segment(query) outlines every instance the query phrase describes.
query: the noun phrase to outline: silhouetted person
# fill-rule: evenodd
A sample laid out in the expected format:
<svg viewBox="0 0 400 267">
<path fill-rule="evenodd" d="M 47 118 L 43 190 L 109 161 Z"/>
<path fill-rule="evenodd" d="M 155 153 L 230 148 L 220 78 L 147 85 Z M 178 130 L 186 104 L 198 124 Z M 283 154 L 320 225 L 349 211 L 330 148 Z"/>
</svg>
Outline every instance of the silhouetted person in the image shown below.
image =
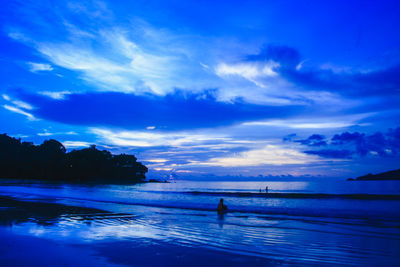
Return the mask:
<svg viewBox="0 0 400 267">
<path fill-rule="evenodd" d="M 268 187 L 267 185 L 265 189 L 266 193 L 268 193 Z"/>
<path fill-rule="evenodd" d="M 222 214 L 227 210 L 227 206 L 223 204 L 223 199 L 221 198 L 219 203 L 217 209 L 218 214 Z"/>
</svg>

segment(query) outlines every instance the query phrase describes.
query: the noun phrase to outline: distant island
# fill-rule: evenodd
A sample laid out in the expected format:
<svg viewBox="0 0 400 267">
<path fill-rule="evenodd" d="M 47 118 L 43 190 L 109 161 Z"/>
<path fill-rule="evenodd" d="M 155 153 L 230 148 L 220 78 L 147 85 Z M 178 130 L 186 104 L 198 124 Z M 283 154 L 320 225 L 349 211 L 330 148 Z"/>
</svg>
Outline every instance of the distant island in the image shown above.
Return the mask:
<svg viewBox="0 0 400 267">
<path fill-rule="evenodd" d="M 377 174 L 371 174 L 371 173 L 363 176 L 357 177 L 356 179 L 350 178 L 346 180 L 351 181 L 357 180 L 355 181 L 366 180 L 400 180 L 400 169 L 396 170 L 394 170 L 381 173 Z"/>
<path fill-rule="evenodd" d="M 40 145 L 35 145 L 31 142 L 21 142 L 21 139 L 17 139 L 1 133 L 0 138 L 0 178 L 47 180 L 48 181 L 87 182 L 122 183 L 133 183 L 144 182 L 146 173 L 148 168 L 137 160 L 136 156 L 126 154 L 114 155 L 105 150 L 98 150 L 95 145 L 79 150 L 73 150 L 67 153 L 66 149 L 61 142 L 53 139 L 47 140 Z"/>
</svg>

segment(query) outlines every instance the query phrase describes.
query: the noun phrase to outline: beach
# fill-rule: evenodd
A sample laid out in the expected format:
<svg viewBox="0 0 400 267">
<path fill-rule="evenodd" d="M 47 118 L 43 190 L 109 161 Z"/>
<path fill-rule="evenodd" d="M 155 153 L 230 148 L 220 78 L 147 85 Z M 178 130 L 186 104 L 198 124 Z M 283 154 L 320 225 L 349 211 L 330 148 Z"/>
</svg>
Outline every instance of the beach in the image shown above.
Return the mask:
<svg viewBox="0 0 400 267">
<path fill-rule="evenodd" d="M 204 182 L 182 181 L 168 184 L 154 183 L 135 185 L 74 185 L 7 181 L 0 186 L 0 228 L 2 239 L 0 247 L 0 266 L 175 266 L 179 265 L 194 266 L 245 266 L 319 266 L 346 265 L 359 266 L 374 265 L 397 266 L 400 261 L 400 227 L 398 189 L 393 183 L 387 182 L 377 188 L 377 183 L 369 182 L 337 184 L 335 189 L 330 185 L 318 185 L 319 182 L 269 182 L 271 198 L 265 193 L 259 194 L 259 187 L 266 182 Z M 216 213 L 216 206 L 220 197 L 224 198 L 229 210 L 227 214 L 221 216 Z M 341 192 L 335 197 L 332 191 Z"/>
<path fill-rule="evenodd" d="M 69 216 L 86 216 L 85 223 L 89 223 L 95 217 L 102 217 L 106 219 L 113 217 L 123 218 L 130 215 L 109 213 L 101 210 L 73 207 L 57 204 L 22 202 L 9 198 L 0 198 L 2 212 L 0 234 L 2 241 L 0 247 L 0 266 L 7 266 L 127 266 L 176 266 L 182 264 L 200 266 L 212 260 L 215 265 L 228 264 L 232 266 L 239 265 L 245 262 L 257 266 L 273 262 L 262 258 L 238 255 L 207 249 L 186 247 L 157 241 L 150 238 L 141 238 L 133 240 L 129 240 L 114 238 L 109 238 L 105 241 L 93 242 L 62 239 L 53 239 L 48 236 L 39 235 L 31 231 L 28 235 L 12 229 L 13 226 L 33 221 L 42 227 L 54 225 L 56 217 L 53 215 L 64 216 L 67 212 Z M 3 216 L 5 207 L 7 206 L 7 216 Z"/>
</svg>

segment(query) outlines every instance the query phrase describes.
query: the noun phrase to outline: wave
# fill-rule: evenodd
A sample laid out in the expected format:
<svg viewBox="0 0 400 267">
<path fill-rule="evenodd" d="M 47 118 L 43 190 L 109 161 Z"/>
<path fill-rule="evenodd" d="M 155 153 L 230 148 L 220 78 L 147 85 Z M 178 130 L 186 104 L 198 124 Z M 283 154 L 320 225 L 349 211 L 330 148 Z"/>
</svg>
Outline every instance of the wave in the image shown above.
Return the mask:
<svg viewBox="0 0 400 267">
<path fill-rule="evenodd" d="M 381 214 L 377 213 L 371 214 L 363 212 L 359 212 L 352 210 L 347 212 L 338 210 L 334 211 L 330 210 L 296 208 L 270 207 L 238 206 L 229 205 L 228 213 L 246 216 L 250 214 L 268 215 L 300 216 L 326 218 L 349 219 L 380 219 L 387 222 L 395 223 L 395 227 L 399 227 L 400 216 L 397 214 Z M 208 205 L 192 203 L 161 203 L 157 201 L 142 201 L 135 199 L 104 199 L 86 197 L 68 196 L 59 196 L 55 198 L 59 201 L 61 200 L 72 201 L 85 201 L 85 207 L 90 202 L 95 203 L 140 206 L 152 208 L 175 209 L 202 212 L 216 212 L 216 207 Z M 12 197 L 23 196 L 31 196 L 30 194 L 22 193 L 17 193 L 17 195 L 13 194 L 11 195 Z M 26 201 L 38 201 L 37 199 L 33 199 L 25 198 Z M 50 200 L 48 199 L 39 200 L 40 201 L 48 202 Z M 37 196 L 44 196 L 46 195 L 34 194 Z M 103 208 L 107 211 L 107 206 Z M 158 210 L 157 212 L 162 212 Z"/>
<path fill-rule="evenodd" d="M 369 200 L 400 200 L 400 195 L 384 194 L 340 194 L 318 193 L 276 193 L 274 192 L 270 193 L 260 192 L 262 193 L 246 192 L 223 192 L 201 191 L 145 191 L 150 193 L 171 194 L 184 194 L 204 196 L 227 197 L 237 197 L 260 198 L 274 198 L 297 199 L 335 199 L 333 198 L 342 199 Z"/>
<path fill-rule="evenodd" d="M 63 200 L 68 202 L 72 201 L 87 202 L 83 205 L 98 207 L 95 203 L 99 203 L 101 208 L 107 210 L 111 207 L 107 204 L 144 206 L 155 208 L 175 209 L 197 211 L 212 212 L 216 212 L 216 204 L 219 197 L 228 197 L 237 198 L 236 200 L 232 199 L 228 202 L 229 213 L 236 213 L 244 215 L 252 214 L 302 216 L 356 219 L 376 219 L 393 220 L 398 223 L 400 220 L 400 215 L 397 209 L 400 205 L 399 199 L 400 195 L 345 194 L 300 193 L 282 193 L 222 192 L 186 191 L 187 192 L 165 191 L 136 191 L 137 194 L 127 196 L 123 194 L 119 196 L 113 195 L 105 195 L 100 192 L 95 194 L 87 194 L 87 192 L 75 192 L 52 190 L 40 190 L 35 192 L 24 188 L 0 188 L 0 194 L 19 198 L 20 197 L 27 201 L 41 201 L 45 202 L 54 200 L 61 201 Z M 283 205 L 262 205 L 258 203 L 249 202 L 247 198 L 245 202 L 240 201 L 239 197 L 250 198 L 262 198 L 313 199 L 331 199 L 338 198 L 350 200 L 333 205 L 323 206 L 307 205 L 307 202 L 302 205 L 295 204 Z M 207 199 L 199 201 L 196 197 L 192 197 L 183 199 L 173 197 L 171 198 L 162 198 L 158 195 L 152 196 L 151 199 L 141 198 L 141 192 L 146 192 L 160 194 L 174 194 L 198 196 L 212 196 Z M 390 204 L 388 209 L 380 209 L 381 205 L 387 206 L 386 203 L 377 203 L 373 206 L 367 205 L 369 208 L 365 209 L 356 207 L 364 207 L 365 205 L 352 205 L 351 199 L 372 200 L 396 200 Z"/>
</svg>

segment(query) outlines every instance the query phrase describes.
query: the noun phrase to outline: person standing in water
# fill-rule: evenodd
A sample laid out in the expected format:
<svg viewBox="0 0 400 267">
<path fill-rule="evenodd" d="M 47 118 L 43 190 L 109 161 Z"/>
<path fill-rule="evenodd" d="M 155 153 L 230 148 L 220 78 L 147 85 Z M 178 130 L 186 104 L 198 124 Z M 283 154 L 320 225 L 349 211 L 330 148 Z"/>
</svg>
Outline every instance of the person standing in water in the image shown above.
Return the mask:
<svg viewBox="0 0 400 267">
<path fill-rule="evenodd" d="M 221 198 L 219 203 L 217 209 L 218 214 L 222 214 L 228 209 L 226 205 L 223 204 L 223 198 Z"/>
<path fill-rule="evenodd" d="M 268 187 L 267 185 L 265 189 L 266 193 L 268 193 Z"/>
</svg>

